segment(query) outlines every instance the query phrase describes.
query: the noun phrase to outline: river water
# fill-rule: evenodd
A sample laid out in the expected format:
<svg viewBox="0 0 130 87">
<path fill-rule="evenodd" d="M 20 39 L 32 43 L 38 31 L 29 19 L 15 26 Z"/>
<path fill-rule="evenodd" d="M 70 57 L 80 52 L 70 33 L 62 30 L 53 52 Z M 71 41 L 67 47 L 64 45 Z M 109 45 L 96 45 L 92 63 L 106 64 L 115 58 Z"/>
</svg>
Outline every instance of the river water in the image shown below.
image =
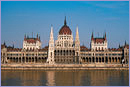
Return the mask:
<svg viewBox="0 0 130 87">
<path fill-rule="evenodd" d="M 77 71 L 71 70 L 2 70 L 1 73 L 1 85 L 4 86 L 128 86 L 129 84 L 129 71 L 127 70 L 75 70 Z"/>
</svg>

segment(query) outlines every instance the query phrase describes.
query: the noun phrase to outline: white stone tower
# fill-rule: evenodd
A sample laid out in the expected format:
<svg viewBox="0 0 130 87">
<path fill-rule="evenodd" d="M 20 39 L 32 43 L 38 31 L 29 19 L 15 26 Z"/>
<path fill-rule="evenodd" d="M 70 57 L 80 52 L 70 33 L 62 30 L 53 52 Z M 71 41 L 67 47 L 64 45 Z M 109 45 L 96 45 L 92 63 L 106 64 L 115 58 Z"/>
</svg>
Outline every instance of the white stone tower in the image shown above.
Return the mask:
<svg viewBox="0 0 130 87">
<path fill-rule="evenodd" d="M 80 43 L 78 30 L 78 25 L 76 31 L 75 44 L 75 52 L 76 60 L 75 58 L 76 62 L 80 63 Z"/>
<path fill-rule="evenodd" d="M 53 31 L 53 27 L 51 26 L 50 38 L 49 42 L 48 55 L 47 63 L 52 64 L 54 64 L 55 63 L 54 58 L 54 44 Z"/>
</svg>

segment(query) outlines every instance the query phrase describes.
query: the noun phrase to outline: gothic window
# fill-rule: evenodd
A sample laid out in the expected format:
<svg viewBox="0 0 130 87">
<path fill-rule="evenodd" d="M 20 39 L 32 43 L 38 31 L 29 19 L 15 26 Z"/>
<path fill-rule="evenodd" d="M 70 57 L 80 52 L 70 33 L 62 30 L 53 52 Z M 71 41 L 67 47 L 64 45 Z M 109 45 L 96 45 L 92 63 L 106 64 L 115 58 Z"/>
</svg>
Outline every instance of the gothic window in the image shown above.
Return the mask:
<svg viewBox="0 0 130 87">
<path fill-rule="evenodd" d="M 51 53 L 51 58 L 52 56 L 52 51 Z"/>
<path fill-rule="evenodd" d="M 67 47 L 67 43 L 65 41 L 64 46 Z"/>
<path fill-rule="evenodd" d="M 102 49 L 103 51 L 103 46 Z"/>
<path fill-rule="evenodd" d="M 96 46 L 96 50 L 97 52 L 97 48 Z"/>
</svg>

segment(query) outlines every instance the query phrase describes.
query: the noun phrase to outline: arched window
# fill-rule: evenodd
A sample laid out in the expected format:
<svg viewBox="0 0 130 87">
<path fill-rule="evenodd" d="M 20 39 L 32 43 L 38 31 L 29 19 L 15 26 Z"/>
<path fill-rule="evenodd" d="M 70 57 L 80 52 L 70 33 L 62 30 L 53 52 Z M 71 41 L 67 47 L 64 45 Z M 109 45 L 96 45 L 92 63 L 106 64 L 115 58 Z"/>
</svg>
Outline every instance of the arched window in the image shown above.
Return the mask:
<svg viewBox="0 0 130 87">
<path fill-rule="evenodd" d="M 51 58 L 52 56 L 52 51 L 51 53 Z"/>
<path fill-rule="evenodd" d="M 103 51 L 103 46 L 102 49 Z"/>
</svg>

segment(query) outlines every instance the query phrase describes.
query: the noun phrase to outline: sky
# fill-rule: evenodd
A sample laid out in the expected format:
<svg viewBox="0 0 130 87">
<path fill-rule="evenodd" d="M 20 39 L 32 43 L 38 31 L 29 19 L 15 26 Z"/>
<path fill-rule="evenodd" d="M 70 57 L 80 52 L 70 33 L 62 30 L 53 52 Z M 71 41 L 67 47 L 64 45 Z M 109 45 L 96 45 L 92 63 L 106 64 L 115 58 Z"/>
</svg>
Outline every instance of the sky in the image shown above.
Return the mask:
<svg viewBox="0 0 130 87">
<path fill-rule="evenodd" d="M 84 45 L 89 48 L 90 47 L 91 37 L 92 32 L 94 33 L 94 37 L 102 37 L 106 31 L 107 39 L 109 48 L 116 48 L 120 45 L 124 45 L 125 41 L 125 39 L 128 44 L 129 42 L 129 2 L 127 1 L 1 1 L 1 43 L 4 43 L 4 40 L 8 46 L 12 46 L 13 45 L 13 43 L 16 48 L 22 48 L 23 41 L 24 37 L 25 34 L 31 37 L 32 37 L 32 31 L 33 33 L 33 38 L 38 33 L 40 36 L 42 43 L 42 47 L 47 46 L 48 44 L 51 26 L 53 24 L 54 39 L 57 40 L 58 33 L 60 29 L 64 24 L 64 20 L 66 15 L 67 23 L 67 24 L 70 28 L 72 32 L 74 38 L 75 40 L 76 27 L 78 26 L 79 30 L 79 34 L 80 42 L 81 45 Z"/>
</svg>

